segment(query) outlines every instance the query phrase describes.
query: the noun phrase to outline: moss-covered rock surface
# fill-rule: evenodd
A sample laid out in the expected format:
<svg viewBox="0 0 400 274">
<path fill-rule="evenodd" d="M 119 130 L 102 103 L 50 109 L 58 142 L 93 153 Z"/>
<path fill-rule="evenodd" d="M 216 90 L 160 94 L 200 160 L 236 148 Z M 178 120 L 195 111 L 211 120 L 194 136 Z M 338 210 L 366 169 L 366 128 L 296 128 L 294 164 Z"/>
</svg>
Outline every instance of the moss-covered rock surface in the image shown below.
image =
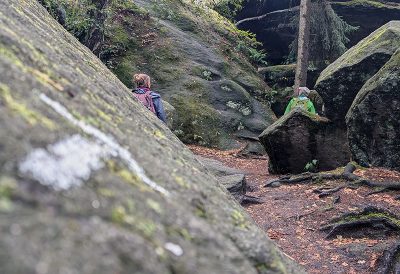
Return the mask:
<svg viewBox="0 0 400 274">
<path fill-rule="evenodd" d="M 400 21 L 392 21 L 377 30 L 357 44 L 324 70 L 317 81 L 315 88 L 322 97 L 325 104 L 325 110 L 327 117 L 340 126 L 345 126 L 345 117 L 347 112 L 352 104 L 355 97 L 362 87 L 371 77 L 375 75 L 378 71 L 391 57 L 398 48 L 400 43 Z"/>
<path fill-rule="evenodd" d="M 88 0 L 70 1 L 40 0 L 55 18 L 60 18 L 59 10 L 64 11 L 65 18 L 61 23 L 84 44 L 88 46 L 117 76 L 127 86 L 132 88 L 132 73 L 143 72 L 149 74 L 153 79 L 153 89 L 161 94 L 163 98 L 174 106 L 177 114 L 174 120 L 173 128 L 177 136 L 185 142 L 230 149 L 238 145 L 233 135 L 251 135 L 256 136 L 276 119 L 266 102 L 270 90 L 251 63 L 257 61 L 255 54 L 257 43 L 253 36 L 237 29 L 234 25 L 209 7 L 209 1 L 151 0 L 126 1 L 116 0 L 100 1 Z"/>
<path fill-rule="evenodd" d="M 370 79 L 365 84 L 357 95 L 346 117 L 350 147 L 355 160 L 364 165 L 380 166 L 398 170 L 400 170 L 400 100 L 400 51 L 398 50 L 386 64 Z"/>
<path fill-rule="evenodd" d="M 0 2 L 0 264 L 0 273 L 228 273 L 303 273 L 301 269 L 279 251 L 271 241 L 267 239 L 230 195 L 218 185 L 215 178 L 207 173 L 186 147 L 159 120 L 136 101 L 125 86 L 85 47 L 64 29 L 34 0 L 12 0 Z"/>
</svg>

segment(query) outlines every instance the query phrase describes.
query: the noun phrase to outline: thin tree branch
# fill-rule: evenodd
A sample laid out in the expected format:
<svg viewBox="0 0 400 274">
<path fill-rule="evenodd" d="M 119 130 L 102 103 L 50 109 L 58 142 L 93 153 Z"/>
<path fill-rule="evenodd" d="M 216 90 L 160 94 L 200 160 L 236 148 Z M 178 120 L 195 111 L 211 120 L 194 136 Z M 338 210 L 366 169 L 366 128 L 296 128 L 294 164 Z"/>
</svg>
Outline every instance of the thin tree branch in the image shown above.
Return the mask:
<svg viewBox="0 0 400 274">
<path fill-rule="evenodd" d="M 261 20 L 271 15 L 283 13 L 290 12 L 298 11 L 299 10 L 299 6 L 295 6 L 297 7 L 294 7 L 282 10 L 279 10 L 267 13 L 259 16 L 247 18 L 243 19 L 239 21 L 235 24 L 237 27 L 246 22 L 252 21 L 256 21 Z"/>
</svg>

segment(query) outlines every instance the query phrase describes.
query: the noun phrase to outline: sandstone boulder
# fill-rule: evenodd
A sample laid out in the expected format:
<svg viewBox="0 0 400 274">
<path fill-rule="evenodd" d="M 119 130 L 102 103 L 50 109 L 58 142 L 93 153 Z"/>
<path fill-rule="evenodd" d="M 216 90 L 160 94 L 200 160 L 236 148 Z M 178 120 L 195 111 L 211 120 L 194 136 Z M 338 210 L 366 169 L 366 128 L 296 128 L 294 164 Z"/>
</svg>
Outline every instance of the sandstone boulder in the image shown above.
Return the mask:
<svg viewBox="0 0 400 274">
<path fill-rule="evenodd" d="M 152 114 L 133 98 L 129 90 L 85 47 L 65 30 L 34 0 L 0 1 L 0 252 L 0 273 L 234 273 L 305 273 L 278 250 L 235 201 L 198 162 L 190 151 Z"/>
<path fill-rule="evenodd" d="M 246 172 L 228 167 L 220 161 L 214 159 L 198 156 L 197 155 L 197 159 L 203 164 L 207 171 L 214 175 L 223 188 L 227 189 L 240 204 L 259 203 L 263 203 L 262 199 L 253 196 L 247 195 L 247 191 L 251 191 L 254 189 L 247 184 L 245 173 Z"/>
<path fill-rule="evenodd" d="M 264 146 L 269 156 L 269 169 L 271 173 L 285 174 L 286 173 L 300 173 L 306 171 L 306 165 L 316 160 L 319 170 L 329 170 L 345 164 L 349 161 L 350 156 L 347 142 L 341 140 L 346 140 L 345 133 L 335 128 L 333 124 L 327 119 L 319 116 L 311 114 L 300 109 L 296 109 L 282 117 L 276 122 L 265 130 L 260 136 L 260 140 Z"/>
<path fill-rule="evenodd" d="M 363 165 L 370 166 L 368 165 L 377 166 L 400 170 L 400 51 L 398 50 L 386 64 L 364 85 L 354 101 L 346 117 L 349 142 L 350 148 L 354 159 Z"/>
<path fill-rule="evenodd" d="M 325 112 L 326 116 L 339 126 L 345 127 L 345 117 L 347 112 L 352 104 L 354 99 L 361 88 L 391 57 L 398 48 L 400 41 L 400 21 L 392 21 L 377 30 L 357 44 L 324 70 L 317 81 L 315 88 L 322 97 L 325 104 Z"/>
<path fill-rule="evenodd" d="M 245 37 L 239 37 L 233 24 L 222 18 L 214 11 L 188 1 L 165 1 L 155 4 L 154 0 L 123 1 L 115 0 L 110 1 L 84 0 L 70 1 L 40 0 L 54 17 L 58 18 L 58 10 L 61 5 L 65 10 L 66 18 L 64 27 L 97 55 L 115 74 L 126 86 L 132 88 L 132 73 L 137 72 L 145 72 L 153 78 L 152 87 L 168 102 L 175 108 L 176 112 L 172 125 L 173 132 L 184 142 L 223 148 L 233 148 L 239 146 L 234 134 L 244 131 L 249 132 L 256 136 L 277 119 L 264 99 L 270 90 L 251 63 L 240 51 L 236 50 L 238 43 L 247 43 Z"/>
</svg>

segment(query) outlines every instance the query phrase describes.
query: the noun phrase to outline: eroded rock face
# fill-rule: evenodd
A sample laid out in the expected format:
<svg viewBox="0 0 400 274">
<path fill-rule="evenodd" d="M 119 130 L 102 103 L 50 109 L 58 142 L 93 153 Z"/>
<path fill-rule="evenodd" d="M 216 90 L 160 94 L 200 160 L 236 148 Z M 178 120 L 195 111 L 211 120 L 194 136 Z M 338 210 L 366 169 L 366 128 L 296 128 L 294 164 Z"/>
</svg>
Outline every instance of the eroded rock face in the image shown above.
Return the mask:
<svg viewBox="0 0 400 274">
<path fill-rule="evenodd" d="M 214 177 L 207 174 L 193 155 L 159 120 L 136 101 L 126 87 L 85 47 L 66 31 L 34 0 L 11 0 L 0 2 L 0 230 L 0 273 L 191 273 L 272 273 L 304 273 L 268 240 L 230 195 L 217 184 Z"/>
<path fill-rule="evenodd" d="M 386 64 L 364 85 L 354 101 L 346 117 L 350 148 L 354 159 L 363 165 L 370 165 L 383 167 L 400 170 L 400 51 L 398 50 Z"/>
<path fill-rule="evenodd" d="M 64 26 L 84 44 L 88 46 L 115 74 L 127 86 L 132 88 L 132 74 L 136 72 L 145 72 L 153 78 L 152 88 L 174 107 L 176 112 L 172 126 L 174 132 L 183 142 L 223 148 L 231 148 L 239 146 L 234 135 L 243 133 L 257 136 L 277 119 L 266 102 L 265 98 L 270 89 L 247 59 L 235 49 L 242 40 L 233 29 L 232 24 L 225 21 L 213 11 L 194 4 L 190 1 L 168 0 L 161 0 L 156 3 L 152 0 L 124 1 L 115 0 L 105 1 L 101 5 L 95 0 L 80 0 L 76 1 L 66 0 L 64 4 L 67 20 Z M 59 1 L 53 0 L 42 1 L 54 16 L 58 18 Z"/>
<path fill-rule="evenodd" d="M 310 114 L 300 109 L 295 109 L 288 114 L 282 117 L 276 122 L 265 130 L 260 136 L 260 140 L 264 146 L 269 156 L 269 168 L 270 172 L 279 174 L 304 172 L 306 165 L 314 160 L 318 160 L 318 166 L 320 170 L 330 170 L 347 163 L 350 157 L 347 142 L 343 142 L 345 139 L 345 132 L 336 128 L 328 119 L 315 115 Z"/>
<path fill-rule="evenodd" d="M 392 21 L 377 30 L 348 51 L 323 71 L 317 81 L 315 88 L 322 97 L 325 104 L 325 112 L 326 116 L 339 126 L 345 128 L 345 117 L 347 112 L 352 104 L 354 99 L 361 88 L 391 57 L 397 49 L 400 43 L 400 21 Z"/>
</svg>

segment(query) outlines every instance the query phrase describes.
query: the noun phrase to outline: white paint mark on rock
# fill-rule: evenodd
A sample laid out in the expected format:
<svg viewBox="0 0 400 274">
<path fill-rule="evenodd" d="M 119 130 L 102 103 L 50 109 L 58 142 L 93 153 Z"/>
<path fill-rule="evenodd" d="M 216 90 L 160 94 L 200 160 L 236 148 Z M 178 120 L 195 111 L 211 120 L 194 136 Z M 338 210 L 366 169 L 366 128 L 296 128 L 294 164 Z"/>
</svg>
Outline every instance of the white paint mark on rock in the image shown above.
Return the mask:
<svg viewBox="0 0 400 274">
<path fill-rule="evenodd" d="M 105 146 L 96 142 L 92 142 L 79 135 L 74 135 L 47 147 L 47 149 L 40 148 L 32 151 L 20 165 L 19 168 L 20 172 L 29 174 L 44 185 L 52 187 L 56 190 L 65 190 L 75 186 L 79 186 L 85 181 L 89 179 L 92 172 L 101 169 L 104 165 L 104 160 L 109 159 L 113 153 Z"/>
<path fill-rule="evenodd" d="M 183 255 L 183 250 L 179 245 L 169 242 L 167 243 L 166 243 L 164 247 L 169 251 L 175 255 L 175 256 L 179 257 Z"/>
<path fill-rule="evenodd" d="M 40 95 L 40 99 L 54 109 L 58 113 L 69 121 L 76 126 L 80 127 L 84 132 L 94 137 L 112 150 L 115 157 L 121 158 L 132 172 L 136 173 L 136 174 L 144 183 L 148 185 L 153 189 L 167 196 L 169 195 L 169 192 L 164 188 L 160 186 L 149 178 L 145 173 L 143 169 L 133 158 L 130 152 L 117 143 L 112 136 L 110 136 L 102 132 L 98 129 L 82 121 L 78 120 L 63 106 L 59 103 L 49 98 L 49 97 L 42 93 Z"/>
</svg>

